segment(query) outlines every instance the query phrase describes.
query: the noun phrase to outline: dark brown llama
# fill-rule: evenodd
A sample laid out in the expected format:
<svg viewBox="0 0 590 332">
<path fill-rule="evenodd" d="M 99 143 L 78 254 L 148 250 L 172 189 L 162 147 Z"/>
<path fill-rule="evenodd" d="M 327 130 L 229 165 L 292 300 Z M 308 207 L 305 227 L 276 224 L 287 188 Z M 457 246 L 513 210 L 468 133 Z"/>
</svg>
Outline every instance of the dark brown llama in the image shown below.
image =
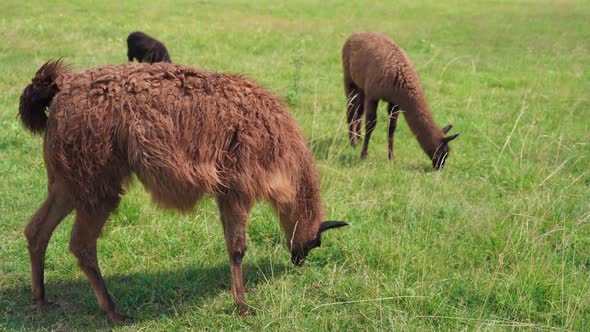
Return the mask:
<svg viewBox="0 0 590 332">
<path fill-rule="evenodd" d="M 442 129 L 437 126 L 427 103 L 416 72 L 406 53 L 388 37 L 382 34 L 373 32 L 355 32 L 348 38 L 343 47 L 342 54 L 345 93 L 347 97 L 347 120 L 349 128 L 349 137 L 351 145 L 355 146 L 357 138 L 361 135 L 362 114 L 365 114 L 365 135 L 361 154 L 361 158 L 366 158 L 369 141 L 376 124 L 376 112 L 379 100 L 389 101 L 388 109 L 389 115 L 388 140 L 389 160 L 394 159 L 393 140 L 400 108 L 403 113 L 409 126 L 427 155 L 431 158 L 434 168 L 441 169 L 444 165 L 450 151 L 448 143 L 460 134 L 444 137 L 452 126 L 448 125 Z"/>
<path fill-rule="evenodd" d="M 252 81 L 238 75 L 207 72 L 180 65 L 161 63 L 151 65 L 135 63 L 107 66 L 74 73 L 66 71 L 60 61 L 50 61 L 42 66 L 20 97 L 19 116 L 25 127 L 36 134 L 44 132 L 44 158 L 48 176 L 48 196 L 25 229 L 32 269 L 32 292 L 35 303 L 41 307 L 49 304 L 44 293 L 44 258 L 47 245 L 54 228 L 73 210 L 77 210 L 69 248 L 78 259 L 79 266 L 88 278 L 101 307 L 113 321 L 123 321 L 127 318 L 117 310 L 110 296 L 98 266 L 96 249 L 97 239 L 109 215 L 117 206 L 124 191 L 124 185 L 133 172 L 160 206 L 189 211 L 205 193 L 216 197 L 221 217 L 230 263 L 233 296 L 242 313 L 246 312 L 242 266 L 242 259 L 246 251 L 245 228 L 249 211 L 257 199 L 267 199 L 277 209 L 294 265 L 302 265 L 311 248 L 320 247 L 322 231 L 348 224 L 344 222 L 321 222 L 324 212 L 321 205 L 319 181 L 312 156 L 297 125 L 279 99 Z"/>
<path fill-rule="evenodd" d="M 164 45 L 164 44 L 152 37 L 140 31 L 137 31 L 130 34 L 127 39 L 128 51 L 128 59 L 130 62 L 136 59 L 140 62 L 146 62 L 150 63 L 159 62 L 172 62 L 169 55 L 168 51 Z"/>
</svg>

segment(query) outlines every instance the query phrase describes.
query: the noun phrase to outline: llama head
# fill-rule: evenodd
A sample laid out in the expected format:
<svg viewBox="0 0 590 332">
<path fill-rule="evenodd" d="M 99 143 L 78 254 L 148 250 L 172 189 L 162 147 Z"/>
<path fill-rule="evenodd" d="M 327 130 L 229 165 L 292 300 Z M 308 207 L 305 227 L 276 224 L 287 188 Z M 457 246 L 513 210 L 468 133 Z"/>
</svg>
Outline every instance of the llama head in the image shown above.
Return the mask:
<svg viewBox="0 0 590 332">
<path fill-rule="evenodd" d="M 455 134 L 453 135 L 444 137 L 440 143 L 432 158 L 433 166 L 435 169 L 439 170 L 443 168 L 446 160 L 450 152 L 450 148 L 448 145 L 449 142 L 459 136 L 459 134 Z M 443 134 L 447 134 L 453 126 L 450 124 L 441 129 Z"/>
<path fill-rule="evenodd" d="M 311 250 L 317 247 L 321 247 L 321 237 L 323 232 L 329 229 L 341 227 L 351 225 L 347 222 L 339 221 L 325 221 L 320 224 L 318 231 L 314 239 L 308 241 L 299 246 L 291 246 L 291 260 L 294 265 L 298 266 L 302 266 L 307 256 Z"/>
</svg>

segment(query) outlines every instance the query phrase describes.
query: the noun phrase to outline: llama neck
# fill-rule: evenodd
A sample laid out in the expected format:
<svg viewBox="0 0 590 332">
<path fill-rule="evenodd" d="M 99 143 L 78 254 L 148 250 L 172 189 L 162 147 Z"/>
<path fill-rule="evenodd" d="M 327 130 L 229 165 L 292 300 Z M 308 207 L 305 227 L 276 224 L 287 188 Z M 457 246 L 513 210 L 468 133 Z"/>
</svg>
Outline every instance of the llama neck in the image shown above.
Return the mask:
<svg viewBox="0 0 590 332">
<path fill-rule="evenodd" d="M 287 222 L 283 223 L 290 249 L 292 245 L 303 245 L 309 241 L 315 239 L 324 213 L 321 202 L 319 179 L 313 166 L 313 162 L 305 162 L 302 166 L 302 171 L 297 182 L 295 194 L 293 200 L 284 206 L 285 217 Z"/>
<path fill-rule="evenodd" d="M 444 134 L 440 128 L 436 123 L 423 94 L 424 93 L 419 93 L 402 103 L 400 101 L 400 108 L 405 112 L 403 113 L 410 128 L 414 134 L 422 148 L 431 159 L 432 159 L 436 150 L 444 138 Z"/>
<path fill-rule="evenodd" d="M 304 221 L 311 223 L 305 228 L 313 233 L 314 237 L 317 232 L 317 227 L 311 226 L 317 224 L 318 228 L 323 216 L 323 210 L 321 202 L 320 187 L 318 176 L 312 164 L 308 167 L 305 167 L 305 171 L 303 173 L 297 190 L 295 208 L 294 214 L 295 220 Z"/>
</svg>

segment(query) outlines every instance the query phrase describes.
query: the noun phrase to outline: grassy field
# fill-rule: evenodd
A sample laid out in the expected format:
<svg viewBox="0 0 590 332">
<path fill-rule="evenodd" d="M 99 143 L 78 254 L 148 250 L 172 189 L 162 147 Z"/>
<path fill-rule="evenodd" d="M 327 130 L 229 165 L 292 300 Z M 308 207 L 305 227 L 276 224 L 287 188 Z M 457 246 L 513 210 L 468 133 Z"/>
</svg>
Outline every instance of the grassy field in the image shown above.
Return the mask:
<svg viewBox="0 0 590 332">
<path fill-rule="evenodd" d="M 64 2 L 7 0 L 0 3 L 0 313 L 0 330 L 61 329 L 172 330 L 176 329 L 329 330 L 451 330 L 468 329 L 590 330 L 590 4 L 586 1 L 417 1 L 323 2 L 296 0 L 279 5 L 274 1 L 202 1 L 194 2 L 140 1 Z M 99 309 L 90 286 L 67 248 L 72 220 L 70 215 L 54 233 L 46 258 L 46 289 L 49 299 L 61 304 L 61 310 L 38 312 L 30 301 L 30 269 L 23 228 L 46 195 L 46 179 L 42 156 L 42 140 L 25 132 L 16 119 L 19 95 L 43 62 L 62 56 L 76 70 L 126 61 L 126 35 L 136 29 L 152 34 L 166 43 L 173 61 L 210 70 L 244 73 L 284 98 L 305 133 L 318 164 L 327 219 L 351 221 L 354 226 L 329 233 L 301 269 L 292 267 L 276 215 L 267 204 L 259 203 L 251 213 L 245 262 L 246 297 L 257 314 L 240 319 L 231 296 L 228 260 L 216 206 L 211 198 L 203 201 L 189 215 L 156 209 L 139 183 L 132 184 L 117 213 L 111 216 L 99 242 L 99 259 L 107 284 L 121 310 L 135 318 L 129 326 L 113 326 Z M 348 146 L 340 51 L 345 38 L 356 29 L 385 32 L 406 50 L 417 69 L 438 125 L 452 123 L 461 136 L 452 143 L 453 152 L 443 172 L 435 172 L 403 120 L 399 122 L 394 163 L 387 160 L 386 111 L 382 104 L 367 160 L 360 160 L 360 150 Z"/>
</svg>

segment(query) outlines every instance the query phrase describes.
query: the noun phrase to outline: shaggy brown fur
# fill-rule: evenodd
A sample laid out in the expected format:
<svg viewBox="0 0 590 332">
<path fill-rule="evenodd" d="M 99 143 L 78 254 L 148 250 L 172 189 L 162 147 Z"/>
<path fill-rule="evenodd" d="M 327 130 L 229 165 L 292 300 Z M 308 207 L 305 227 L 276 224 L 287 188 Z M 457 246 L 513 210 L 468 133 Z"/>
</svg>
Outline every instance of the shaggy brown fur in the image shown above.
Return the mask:
<svg viewBox="0 0 590 332">
<path fill-rule="evenodd" d="M 142 32 L 137 31 L 130 34 L 127 39 L 128 49 L 128 60 L 131 62 L 134 58 L 141 62 L 146 62 L 150 63 L 159 62 L 172 62 L 169 55 L 168 51 L 164 45 L 164 44 L 152 37 Z"/>
<path fill-rule="evenodd" d="M 441 130 L 436 124 L 427 103 L 415 70 L 406 53 L 390 39 L 384 35 L 372 32 L 355 32 L 348 38 L 343 47 L 342 54 L 345 93 L 347 97 L 347 119 L 349 127 L 349 136 L 351 144 L 355 147 L 357 137 L 360 137 L 362 114 L 366 114 L 366 129 L 361 156 L 365 159 L 371 134 L 376 125 L 376 112 L 379 100 L 388 101 L 389 122 L 388 137 L 389 158 L 394 159 L 393 146 L 393 138 L 397 123 L 398 113 L 398 105 L 403 112 L 409 126 L 423 149 L 433 162 L 433 167 L 439 169 L 443 167 L 450 150 L 447 143 L 459 135 L 444 137 L 452 126 L 448 126 Z"/>
<path fill-rule="evenodd" d="M 22 121 L 28 129 L 38 133 L 45 128 L 44 155 L 48 176 L 49 196 L 26 227 L 25 234 L 28 240 L 32 269 L 33 298 L 39 306 L 48 305 L 44 293 L 43 275 L 45 251 L 52 232 L 64 217 L 75 209 L 77 214 L 69 246 L 90 281 L 102 309 L 116 322 L 127 318 L 118 312 L 108 293 L 97 263 L 96 241 L 109 215 L 118 205 L 125 183 L 134 172 L 158 204 L 164 207 L 188 210 L 206 193 L 217 198 L 230 261 L 233 296 L 241 311 L 246 310 L 241 264 L 246 249 L 245 228 L 249 209 L 260 197 L 271 202 L 278 212 L 294 264 L 301 265 L 310 250 L 320 245 L 322 231 L 348 224 L 343 222 L 321 222 L 324 212 L 321 205 L 319 181 L 311 154 L 300 131 L 284 106 L 277 98 L 251 81 L 239 75 L 212 73 L 183 66 L 161 63 L 150 65 L 134 63 L 107 66 L 76 73 L 65 71 L 59 61 L 45 63 L 21 97 L 19 112 Z M 48 121 L 43 109 L 50 104 Z"/>
</svg>

